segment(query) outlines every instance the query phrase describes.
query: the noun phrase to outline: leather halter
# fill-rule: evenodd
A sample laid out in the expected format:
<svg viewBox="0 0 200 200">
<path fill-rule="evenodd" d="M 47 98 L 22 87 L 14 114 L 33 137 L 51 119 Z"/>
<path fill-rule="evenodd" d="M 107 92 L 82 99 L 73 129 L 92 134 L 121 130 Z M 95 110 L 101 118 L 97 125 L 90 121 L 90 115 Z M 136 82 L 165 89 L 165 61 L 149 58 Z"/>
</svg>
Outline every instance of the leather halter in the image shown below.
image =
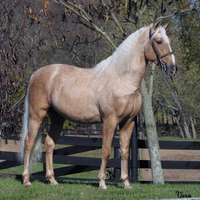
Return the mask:
<svg viewBox="0 0 200 200">
<path fill-rule="evenodd" d="M 162 58 L 169 56 L 167 55 L 171 55 L 174 53 L 171 51 L 165 54 L 160 56 L 156 50 L 154 45 L 153 42 L 154 41 L 151 41 L 152 36 L 156 33 L 155 31 L 152 35 L 151 33 L 151 29 L 149 33 L 149 38 L 151 42 L 151 44 L 155 54 L 156 54 L 157 60 L 158 60 L 161 67 L 162 71 L 166 71 L 166 66 L 165 62 L 162 61 Z"/>
</svg>

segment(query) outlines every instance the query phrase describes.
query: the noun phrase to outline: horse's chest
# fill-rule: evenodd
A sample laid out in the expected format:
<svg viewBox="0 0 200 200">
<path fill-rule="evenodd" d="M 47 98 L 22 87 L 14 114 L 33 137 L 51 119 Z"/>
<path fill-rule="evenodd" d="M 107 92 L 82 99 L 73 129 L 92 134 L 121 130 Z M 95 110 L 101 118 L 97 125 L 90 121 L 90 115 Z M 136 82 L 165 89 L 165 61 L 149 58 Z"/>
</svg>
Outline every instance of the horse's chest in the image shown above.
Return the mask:
<svg viewBox="0 0 200 200">
<path fill-rule="evenodd" d="M 142 103 L 142 99 L 140 91 L 138 88 L 134 89 L 133 88 L 131 89 L 130 87 L 129 93 L 124 94 L 126 95 L 121 95 L 116 99 L 115 103 L 115 109 L 118 117 L 122 118 L 125 117 L 129 116 L 132 117 L 136 115 L 139 111 L 141 107 Z"/>
</svg>

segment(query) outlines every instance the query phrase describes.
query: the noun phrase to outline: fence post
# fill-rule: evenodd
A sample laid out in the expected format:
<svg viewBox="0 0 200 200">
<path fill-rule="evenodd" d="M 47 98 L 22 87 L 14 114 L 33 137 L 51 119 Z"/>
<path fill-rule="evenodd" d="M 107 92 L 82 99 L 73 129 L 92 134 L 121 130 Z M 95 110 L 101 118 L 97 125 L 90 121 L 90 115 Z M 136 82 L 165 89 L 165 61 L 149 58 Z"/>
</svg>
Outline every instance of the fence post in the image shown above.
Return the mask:
<svg viewBox="0 0 200 200">
<path fill-rule="evenodd" d="M 46 163 L 44 161 L 43 166 L 43 172 L 45 175 L 46 171 Z"/>
<path fill-rule="evenodd" d="M 121 169 L 118 168 L 114 168 L 114 179 L 116 180 L 120 180 L 121 173 Z M 119 159 L 120 159 L 121 155 L 120 154 L 119 148 L 118 147 L 114 147 L 114 158 Z"/>
<path fill-rule="evenodd" d="M 135 127 L 134 127 L 131 139 L 131 157 L 130 155 L 131 163 L 131 170 L 130 168 L 131 179 L 133 183 L 137 183 L 138 181 L 138 142 L 137 125 L 137 118 L 135 118 Z"/>
</svg>

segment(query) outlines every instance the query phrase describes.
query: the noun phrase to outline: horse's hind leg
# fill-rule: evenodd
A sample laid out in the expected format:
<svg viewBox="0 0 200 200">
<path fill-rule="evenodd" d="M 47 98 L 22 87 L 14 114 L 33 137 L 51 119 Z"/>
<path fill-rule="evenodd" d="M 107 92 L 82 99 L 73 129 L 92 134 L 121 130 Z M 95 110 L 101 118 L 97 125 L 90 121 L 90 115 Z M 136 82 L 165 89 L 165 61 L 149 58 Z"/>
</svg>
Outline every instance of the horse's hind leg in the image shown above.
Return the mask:
<svg viewBox="0 0 200 200">
<path fill-rule="evenodd" d="M 130 142 L 131 136 L 135 123 L 135 121 L 131 120 L 130 122 L 130 120 L 125 123 L 121 123 L 120 126 L 120 134 L 119 132 L 120 138 L 120 144 L 121 162 L 121 178 L 123 181 L 125 190 L 126 189 L 130 189 L 132 188 L 129 181 L 128 170 L 128 160 L 129 154 Z"/>
<path fill-rule="evenodd" d="M 63 124 L 65 120 L 63 117 L 62 117 L 56 112 L 51 108 L 50 108 L 48 112 L 50 119 L 51 119 L 51 123 L 49 132 L 45 139 L 46 157 L 46 176 L 49 180 L 52 185 L 56 185 L 58 184 L 56 180 L 55 180 L 53 168 L 53 151 L 55 147 L 56 142 L 62 130 Z"/>
<path fill-rule="evenodd" d="M 42 121 L 43 118 L 46 113 L 46 111 L 45 111 L 41 113 L 41 116 L 37 115 L 39 116 L 35 115 L 34 117 L 30 117 L 29 120 L 29 128 L 28 133 L 25 139 L 24 144 L 24 168 L 23 175 L 22 173 L 24 187 L 29 187 L 31 184 L 29 179 L 30 177 L 30 166 L 31 156 L 33 149 L 34 146 L 38 135 L 38 130 Z"/>
</svg>

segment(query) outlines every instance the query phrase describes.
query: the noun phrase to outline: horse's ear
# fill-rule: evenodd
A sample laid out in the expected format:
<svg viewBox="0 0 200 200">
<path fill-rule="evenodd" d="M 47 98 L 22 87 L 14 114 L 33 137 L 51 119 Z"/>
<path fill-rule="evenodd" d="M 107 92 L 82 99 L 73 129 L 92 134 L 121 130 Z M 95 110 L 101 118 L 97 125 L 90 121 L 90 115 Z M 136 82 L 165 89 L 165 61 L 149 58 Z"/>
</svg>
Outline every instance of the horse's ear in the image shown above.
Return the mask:
<svg viewBox="0 0 200 200">
<path fill-rule="evenodd" d="M 161 20 L 160 20 L 156 22 L 153 27 L 154 27 L 155 31 L 161 24 Z"/>
<path fill-rule="evenodd" d="M 163 27 L 166 31 L 167 30 L 170 24 L 170 22 L 166 23 L 168 24 L 163 25 Z"/>
</svg>

